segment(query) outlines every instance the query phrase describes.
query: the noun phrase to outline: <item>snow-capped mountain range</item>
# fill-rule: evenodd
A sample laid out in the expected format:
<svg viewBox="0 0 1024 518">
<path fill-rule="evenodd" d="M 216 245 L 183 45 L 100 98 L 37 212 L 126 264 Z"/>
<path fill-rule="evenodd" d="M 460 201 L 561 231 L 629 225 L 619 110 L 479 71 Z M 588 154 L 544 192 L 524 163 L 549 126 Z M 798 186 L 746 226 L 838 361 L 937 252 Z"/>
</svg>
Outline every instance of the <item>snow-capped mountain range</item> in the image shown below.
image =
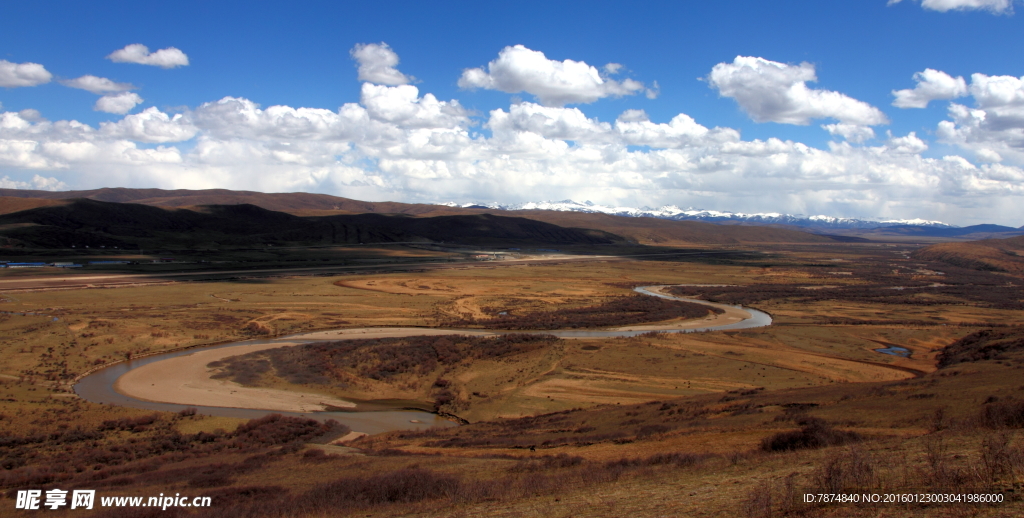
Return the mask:
<svg viewBox="0 0 1024 518">
<path fill-rule="evenodd" d="M 719 223 L 782 224 L 801 227 L 825 229 L 865 229 L 901 226 L 919 226 L 937 228 L 958 228 L 942 222 L 920 219 L 898 220 L 890 219 L 868 220 L 817 215 L 809 216 L 778 213 L 750 213 L 730 212 L 690 208 L 684 209 L 671 205 L 664 206 L 656 209 L 647 207 L 640 208 L 604 206 L 587 201 L 582 203 L 571 200 L 534 202 L 510 205 L 493 203 L 487 204 L 470 203 L 462 204 L 451 202 L 440 204 L 445 206 L 467 208 L 482 208 L 513 211 L 520 210 L 545 210 L 596 213 L 633 217 L 648 217 L 675 220 L 686 220 Z"/>
</svg>

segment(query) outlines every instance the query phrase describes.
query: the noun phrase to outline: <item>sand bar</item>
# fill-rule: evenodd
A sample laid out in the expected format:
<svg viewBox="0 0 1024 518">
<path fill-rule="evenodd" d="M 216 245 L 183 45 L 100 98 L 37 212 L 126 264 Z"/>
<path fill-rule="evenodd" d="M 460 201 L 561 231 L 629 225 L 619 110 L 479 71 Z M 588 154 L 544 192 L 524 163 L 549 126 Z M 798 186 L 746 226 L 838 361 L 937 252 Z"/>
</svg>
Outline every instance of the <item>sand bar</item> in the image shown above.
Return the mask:
<svg viewBox="0 0 1024 518">
<path fill-rule="evenodd" d="M 459 334 L 477 336 L 490 336 L 502 334 L 496 331 L 408 327 L 384 327 L 320 331 L 296 335 L 267 343 L 247 344 L 200 351 L 151 363 L 129 371 L 115 381 L 114 390 L 127 396 L 148 401 L 188 405 L 269 410 L 301 413 L 326 410 L 328 406 L 342 408 L 355 408 L 355 403 L 319 394 L 263 388 L 246 387 L 230 381 L 211 379 L 215 369 L 206 367 L 209 363 L 233 356 L 264 350 L 299 345 L 297 341 L 389 338 L 428 335 Z M 732 324 L 751 318 L 751 313 L 737 307 L 700 301 L 694 301 L 721 309 L 725 312 L 698 319 L 614 328 L 605 332 L 654 331 L 706 328 Z M 662 287 L 648 287 L 649 291 L 670 297 L 661 291 Z"/>
<path fill-rule="evenodd" d="M 752 314 L 744 309 L 729 305 L 702 301 L 692 300 L 693 302 L 723 310 L 723 313 L 713 313 L 704 318 L 664 322 L 650 325 L 635 325 L 613 328 L 614 331 L 661 331 L 693 329 L 724 326 L 740 322 L 752 318 Z M 674 286 L 659 286 L 657 287 L 647 287 L 646 290 L 659 295 L 679 300 L 680 298 L 663 291 Z"/>
<path fill-rule="evenodd" d="M 254 409 L 300 413 L 326 410 L 328 406 L 342 408 L 355 408 L 355 403 L 325 395 L 276 389 L 248 387 L 226 380 L 210 379 L 215 370 L 207 367 L 209 363 L 230 357 L 265 350 L 297 345 L 302 343 L 288 340 L 326 340 L 359 339 L 453 334 L 453 330 L 424 328 L 361 328 L 308 333 L 269 343 L 249 344 L 205 350 L 152 363 L 128 371 L 115 382 L 114 389 L 123 395 L 147 401 L 188 405 Z M 484 331 L 465 331 L 458 334 L 481 335 L 493 335 L 496 333 Z"/>
<path fill-rule="evenodd" d="M 201 351 L 148 364 L 127 372 L 117 380 L 114 387 L 117 392 L 134 398 L 157 402 L 167 403 L 294 412 L 308 412 L 325 410 L 327 405 L 343 408 L 355 408 L 355 403 L 324 395 L 273 389 L 246 387 L 230 381 L 210 379 L 213 370 L 206 364 L 229 357 L 269 349 L 297 345 L 294 341 L 237 346 Z"/>
</svg>

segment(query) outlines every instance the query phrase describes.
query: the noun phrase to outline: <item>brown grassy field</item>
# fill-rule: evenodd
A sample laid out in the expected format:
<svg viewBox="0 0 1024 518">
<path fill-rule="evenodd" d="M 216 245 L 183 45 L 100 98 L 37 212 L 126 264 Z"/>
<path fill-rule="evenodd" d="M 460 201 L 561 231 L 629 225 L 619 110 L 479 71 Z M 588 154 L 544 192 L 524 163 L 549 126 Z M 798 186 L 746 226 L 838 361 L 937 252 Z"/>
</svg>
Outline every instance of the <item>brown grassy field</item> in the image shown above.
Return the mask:
<svg viewBox="0 0 1024 518">
<path fill-rule="evenodd" d="M 870 245 L 775 246 L 768 257 L 724 261 L 701 259 L 563 264 L 238 282 L 200 282 L 106 289 L 0 293 L 0 486 L 11 498 L 21 488 L 95 488 L 102 495 L 210 495 L 219 516 L 747 516 L 1018 516 L 1024 479 L 1024 355 L 1020 295 L 1000 288 L 1021 280 L 1006 273 L 973 271 L 915 259 L 904 248 Z M 448 320 L 585 307 L 632 294 L 633 285 L 682 284 L 685 294 L 723 302 L 742 302 L 773 314 L 773 327 L 739 331 L 578 340 L 546 340 L 485 354 L 469 339 L 450 339 L 459 355 L 439 357 L 435 341 L 413 356 L 411 342 L 352 343 L 329 377 L 304 379 L 285 372 L 296 358 L 275 360 L 245 384 L 353 398 L 420 401 L 471 422 L 451 429 L 386 433 L 331 446 L 348 429 L 285 419 L 246 424 L 240 420 L 138 410 L 88 403 L 68 393 L 67 382 L 98 365 L 136 355 L 194 345 L 326 329 L 389 326 L 435 326 Z M 825 492 L 998 492 L 1011 501 L 998 505 L 805 505 L 797 495 Z M 910 357 L 881 354 L 875 350 L 895 346 L 908 350 Z M 206 516 L 180 508 L 159 512 L 160 516 Z M 388 362 L 405 356 L 422 359 L 405 369 Z M 13 513 L 13 499 L 3 499 L 0 514 Z M 100 516 L 150 516 L 106 510 Z"/>
<path fill-rule="evenodd" d="M 1024 236 L 1004 239 L 993 239 L 963 243 L 941 243 L 916 251 L 914 256 L 924 260 L 939 261 L 949 264 L 966 267 L 997 271 L 1012 272 L 1018 274 L 1024 272 L 1024 240 Z"/>
</svg>

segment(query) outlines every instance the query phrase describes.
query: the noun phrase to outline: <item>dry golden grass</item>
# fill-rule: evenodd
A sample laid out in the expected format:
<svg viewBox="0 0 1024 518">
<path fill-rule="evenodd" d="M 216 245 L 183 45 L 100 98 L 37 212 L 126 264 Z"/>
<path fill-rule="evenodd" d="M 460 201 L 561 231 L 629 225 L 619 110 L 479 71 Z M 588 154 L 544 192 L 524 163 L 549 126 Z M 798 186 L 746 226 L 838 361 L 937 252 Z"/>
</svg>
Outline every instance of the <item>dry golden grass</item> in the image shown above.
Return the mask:
<svg viewBox="0 0 1024 518">
<path fill-rule="evenodd" d="M 983 444 L 1006 432 L 1009 452 L 1024 451 L 1022 432 L 979 428 L 978 415 L 985 402 L 1024 400 L 1024 359 L 1017 355 L 936 369 L 937 351 L 985 324 L 1020 323 L 1020 312 L 958 301 L 926 306 L 772 299 L 756 305 L 775 316 L 773 327 L 745 331 L 561 341 L 549 348 L 457 365 L 416 378 L 368 383 L 357 390 L 289 384 L 273 377 L 264 380 L 275 387 L 368 398 L 428 399 L 430 385 L 439 375 L 451 380 L 458 396 L 453 409 L 474 424 L 446 430 L 392 433 L 358 439 L 320 459 L 300 452 L 276 454 L 265 465 L 232 475 L 225 486 L 197 489 L 185 478 L 145 479 L 103 492 L 109 494 L 197 493 L 243 486 L 275 486 L 296 498 L 323 481 L 420 469 L 454 476 L 466 484 L 457 492 L 417 501 L 310 512 L 302 516 L 370 515 L 377 516 L 762 516 L 749 503 L 770 486 L 775 493 L 774 516 L 1011 516 L 1023 513 L 1020 501 L 988 508 L 927 507 L 783 509 L 778 498 L 788 478 L 800 491 L 817 489 L 822 469 L 837 459 L 859 454 L 873 463 L 876 489 L 904 490 L 933 488 L 936 461 L 950 472 L 961 470 L 988 492 L 1022 487 L 1024 470 L 984 479 Z M 0 316 L 0 436 L 57 430 L 66 424 L 94 427 L 106 419 L 143 415 L 144 411 L 92 404 L 63 396 L 56 382 L 86 371 L 94 364 L 181 346 L 324 329 L 375 326 L 430 326 L 447 314 L 487 315 L 502 309 L 584 305 L 597 298 L 630 294 L 634 284 L 795 284 L 810 287 L 863 284 L 859 277 L 826 273 L 856 271 L 867 260 L 904 272 L 923 268 L 899 253 L 879 259 L 876 247 L 774 250 L 772 265 L 645 261 L 530 266 L 241 282 L 188 283 L 116 289 L 1 294 L 0 311 L 37 314 Z M 809 416 L 865 438 L 859 444 L 780 453 L 761 453 L 760 443 L 771 434 L 795 430 Z M 224 451 L 206 458 L 167 459 L 157 472 L 200 471 L 218 463 L 243 463 L 248 455 Z M 238 420 L 196 417 L 173 419 L 174 429 L 183 434 L 234 429 Z M 701 459 L 685 466 L 644 461 L 614 466 L 622 459 L 646 459 L 660 453 L 685 454 Z M 873 350 L 894 344 L 912 351 L 910 359 L 884 355 Z M 124 432 L 104 440 L 124 444 L 150 437 Z M 551 459 L 559 454 L 581 459 L 561 468 Z M 494 484 L 490 493 L 467 489 L 469 484 Z M 857 319 L 868 324 L 828 324 L 834 318 Z M 256 501 L 224 496 L 233 508 Z"/>
<path fill-rule="evenodd" d="M 1024 238 L 1019 236 L 1005 239 L 992 239 L 962 243 L 941 243 L 933 245 L 915 252 L 914 257 L 924 260 L 940 261 L 955 265 L 985 269 L 1005 271 L 1018 274 L 1024 272 Z"/>
</svg>

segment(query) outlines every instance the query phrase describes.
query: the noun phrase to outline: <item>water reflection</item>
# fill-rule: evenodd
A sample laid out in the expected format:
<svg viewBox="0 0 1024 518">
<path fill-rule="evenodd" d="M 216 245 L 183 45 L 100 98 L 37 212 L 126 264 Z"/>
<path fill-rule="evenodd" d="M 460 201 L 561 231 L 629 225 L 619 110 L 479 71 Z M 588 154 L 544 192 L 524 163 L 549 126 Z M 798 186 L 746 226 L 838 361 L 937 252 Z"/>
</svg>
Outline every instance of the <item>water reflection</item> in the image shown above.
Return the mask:
<svg viewBox="0 0 1024 518">
<path fill-rule="evenodd" d="M 902 347 L 894 346 L 878 349 L 874 349 L 875 352 L 906 358 L 911 357 L 912 352 L 908 349 Z"/>
</svg>

